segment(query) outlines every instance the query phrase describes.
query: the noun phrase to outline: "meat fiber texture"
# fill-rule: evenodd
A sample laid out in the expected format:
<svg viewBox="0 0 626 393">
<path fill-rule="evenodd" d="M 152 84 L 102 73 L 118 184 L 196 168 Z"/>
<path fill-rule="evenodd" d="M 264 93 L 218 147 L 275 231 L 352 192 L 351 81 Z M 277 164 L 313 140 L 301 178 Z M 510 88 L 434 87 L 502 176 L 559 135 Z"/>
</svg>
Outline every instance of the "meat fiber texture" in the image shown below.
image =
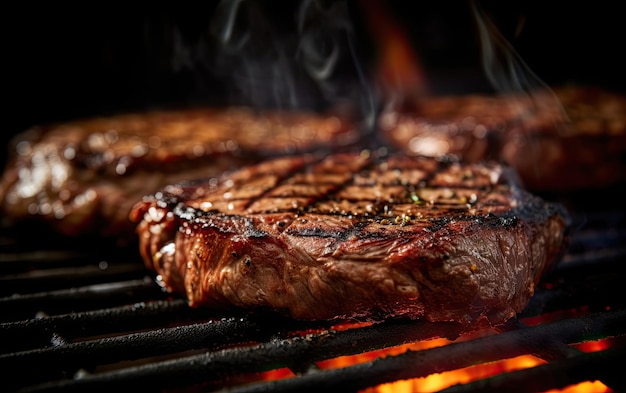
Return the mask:
<svg viewBox="0 0 626 393">
<path fill-rule="evenodd" d="M 512 169 L 494 162 L 467 164 L 403 155 L 376 156 L 366 150 L 361 153 L 345 153 L 278 158 L 212 178 L 169 185 L 153 195 L 147 196 L 132 209 L 131 218 L 137 225 L 141 255 L 147 267 L 156 272 L 164 288 L 185 295 L 191 306 L 275 310 L 303 320 L 376 320 L 392 317 L 404 317 L 434 321 L 453 321 L 470 326 L 480 324 L 500 325 L 525 308 L 543 274 L 556 263 L 567 245 L 569 218 L 562 206 L 542 200 L 521 188 Z"/>
<path fill-rule="evenodd" d="M 491 159 L 504 161 L 516 169 L 525 187 L 532 192 L 565 192 L 610 187 L 626 182 L 626 95 L 596 87 L 577 85 L 569 85 L 523 92 L 492 94 L 476 94 L 424 97 L 415 101 L 387 107 L 378 120 L 382 137 L 393 147 L 412 155 L 442 156 L 449 155 L 471 162 Z"/>
<path fill-rule="evenodd" d="M 81 237 L 112 241 L 120 245 L 136 242 L 135 226 L 128 218 L 131 207 L 145 195 L 156 191 L 167 184 L 189 177 L 213 176 L 226 170 L 253 163 L 265 157 L 326 149 L 330 146 L 337 148 L 351 144 L 357 139 L 356 129 L 348 117 L 337 113 L 320 114 L 291 111 L 256 111 L 246 107 L 223 108 L 203 108 L 199 107 L 104 116 L 33 128 L 17 136 L 10 151 L 11 157 L 0 180 L 0 210 L 6 225 L 25 225 L 31 234 L 35 227 L 50 229 L 55 233 L 72 238 Z"/>
</svg>

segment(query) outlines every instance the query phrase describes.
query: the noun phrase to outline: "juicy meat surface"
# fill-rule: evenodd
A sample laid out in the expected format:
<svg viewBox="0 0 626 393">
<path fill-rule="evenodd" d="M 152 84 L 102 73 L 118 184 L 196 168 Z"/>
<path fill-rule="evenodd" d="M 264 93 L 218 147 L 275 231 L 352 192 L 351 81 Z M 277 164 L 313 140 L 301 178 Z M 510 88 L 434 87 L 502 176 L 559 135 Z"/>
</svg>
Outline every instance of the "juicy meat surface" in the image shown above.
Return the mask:
<svg viewBox="0 0 626 393">
<path fill-rule="evenodd" d="M 208 179 L 169 185 L 135 205 L 130 218 L 138 224 L 140 251 L 147 267 L 155 271 L 166 289 L 186 295 L 191 306 L 230 307 L 279 310 L 299 319 L 324 320 L 342 319 L 371 320 L 390 317 L 406 317 L 440 321 L 456 321 L 469 325 L 485 321 L 493 325 L 501 324 L 525 307 L 542 275 L 554 264 L 566 246 L 569 218 L 562 206 L 544 201 L 521 188 L 512 169 L 494 162 L 469 164 L 396 154 L 377 156 L 366 152 L 323 155 L 306 155 L 277 158 Z"/>
<path fill-rule="evenodd" d="M 413 155 L 421 154 L 431 156 L 451 155 L 472 162 L 488 159 L 503 160 L 516 169 L 526 188 L 532 191 L 564 191 L 611 186 L 626 181 L 626 96 L 597 87 L 573 86 L 556 86 L 550 91 L 533 91 L 528 94 L 516 93 L 493 95 L 482 94 L 430 97 L 385 109 L 379 123 L 383 139 L 395 148 Z"/>
<path fill-rule="evenodd" d="M 212 176 L 227 170 L 255 162 L 266 156 L 281 155 L 349 145 L 357 139 L 357 131 L 348 118 L 330 113 L 322 115 L 306 112 L 256 111 L 243 107 L 233 108 L 196 108 L 105 116 L 34 128 L 16 137 L 12 152 L 0 182 L 0 209 L 4 219 L 15 223 L 30 222 L 44 223 L 62 235 L 79 236 L 92 234 L 124 243 L 136 240 L 134 225 L 128 219 L 130 209 L 141 197 L 169 184 L 189 177 Z"/>
</svg>

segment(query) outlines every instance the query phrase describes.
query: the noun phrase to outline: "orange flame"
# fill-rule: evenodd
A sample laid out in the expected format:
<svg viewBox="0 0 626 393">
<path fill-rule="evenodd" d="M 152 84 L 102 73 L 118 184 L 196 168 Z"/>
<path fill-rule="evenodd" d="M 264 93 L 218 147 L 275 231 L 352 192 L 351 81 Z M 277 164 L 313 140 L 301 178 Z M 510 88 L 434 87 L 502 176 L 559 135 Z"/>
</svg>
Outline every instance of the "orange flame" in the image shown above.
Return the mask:
<svg viewBox="0 0 626 393">
<path fill-rule="evenodd" d="M 524 355 L 513 358 L 505 359 L 497 362 L 482 364 L 461 369 L 434 374 L 425 377 L 399 381 L 385 384 L 363 390 L 361 393 L 419 393 L 436 392 L 454 385 L 468 383 L 473 381 L 490 377 L 503 373 L 530 368 L 546 363 L 545 361 L 531 355 Z M 569 386 L 563 389 L 553 389 L 543 393 L 608 393 L 612 391 L 600 381 L 587 381 Z"/>
<path fill-rule="evenodd" d="M 428 88 L 424 70 L 413 48 L 408 35 L 400 25 L 394 22 L 387 9 L 381 1 L 364 1 L 361 8 L 364 12 L 368 27 L 371 29 L 373 39 L 376 41 L 377 57 L 376 75 L 386 95 L 417 96 L 427 94 Z"/>
<path fill-rule="evenodd" d="M 360 393 L 394 393 L 435 392 L 457 384 L 463 384 L 497 375 L 503 373 L 535 367 L 547 362 L 532 355 L 522 355 L 517 357 L 502 360 L 434 374 L 424 377 L 397 381 L 380 385 L 362 390 Z M 324 370 L 341 368 L 372 361 L 379 358 L 398 355 L 408 351 L 419 351 L 449 344 L 453 341 L 442 338 L 438 338 L 360 354 L 347 356 L 321 361 L 316 364 L 318 368 Z M 587 381 L 569 386 L 563 389 L 553 389 L 543 393 L 609 393 L 613 391 L 600 381 Z M 611 338 L 577 344 L 573 346 L 584 352 L 592 352 L 606 349 L 611 346 Z M 296 376 L 287 368 L 264 372 L 261 377 L 264 380 L 274 380 Z"/>
<path fill-rule="evenodd" d="M 423 377 L 393 382 L 362 390 L 361 393 L 393 393 L 435 392 L 457 384 L 462 384 L 508 372 L 534 367 L 546 363 L 544 360 L 531 355 L 523 355 L 517 357 L 473 366 L 461 369 L 444 372 Z M 432 340 L 414 343 L 392 348 L 351 356 L 346 356 L 330 360 L 322 361 L 317 364 L 319 368 L 324 369 L 339 368 L 370 361 L 381 357 L 398 355 L 409 350 L 416 351 L 447 345 L 453 341 L 441 338 Z M 561 389 L 555 389 L 544 393 L 607 393 L 612 391 L 600 381 L 586 381 Z M 600 351 L 609 347 L 609 340 L 601 340 L 579 344 L 574 347 L 586 352 Z"/>
</svg>

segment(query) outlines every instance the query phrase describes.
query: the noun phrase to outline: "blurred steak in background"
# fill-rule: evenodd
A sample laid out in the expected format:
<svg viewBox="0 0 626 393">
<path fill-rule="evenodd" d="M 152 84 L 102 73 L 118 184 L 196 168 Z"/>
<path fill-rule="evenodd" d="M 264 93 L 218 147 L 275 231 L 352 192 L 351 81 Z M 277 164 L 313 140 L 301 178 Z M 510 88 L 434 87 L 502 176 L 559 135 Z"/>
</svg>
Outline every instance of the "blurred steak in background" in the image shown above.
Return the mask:
<svg viewBox="0 0 626 393">
<path fill-rule="evenodd" d="M 418 99 L 404 105 L 385 109 L 380 118 L 381 136 L 393 147 L 412 155 L 441 156 L 450 155 L 469 162 L 491 159 L 507 162 L 517 170 L 525 186 L 536 192 L 563 192 L 616 186 L 626 181 L 626 96 L 597 87 L 570 85 L 524 93 L 448 95 Z"/>
<path fill-rule="evenodd" d="M 349 114 L 333 113 L 320 114 L 300 111 L 258 111 L 251 108 L 202 108 L 147 112 L 78 120 L 45 127 L 37 127 L 17 136 L 11 159 L 0 181 L 0 210 L 7 225 L 25 226 L 43 224 L 60 234 L 77 237 L 90 237 L 111 240 L 120 245 L 135 244 L 136 236 L 133 223 L 128 218 L 132 206 L 145 195 L 155 192 L 169 183 L 198 178 L 209 178 L 244 165 L 254 163 L 268 157 L 317 151 L 342 150 L 358 142 L 358 129 Z"/>
</svg>

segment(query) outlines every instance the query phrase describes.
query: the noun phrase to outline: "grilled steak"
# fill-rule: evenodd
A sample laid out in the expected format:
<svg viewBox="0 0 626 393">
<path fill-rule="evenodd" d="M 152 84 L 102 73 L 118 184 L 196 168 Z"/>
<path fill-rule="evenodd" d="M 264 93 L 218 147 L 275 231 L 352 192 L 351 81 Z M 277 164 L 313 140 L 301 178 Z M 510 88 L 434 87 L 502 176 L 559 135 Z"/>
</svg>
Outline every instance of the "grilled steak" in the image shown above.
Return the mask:
<svg viewBox="0 0 626 393">
<path fill-rule="evenodd" d="M 189 177 L 215 175 L 225 170 L 254 162 L 266 156 L 326 149 L 330 146 L 337 148 L 353 143 L 357 137 L 356 129 L 346 116 L 321 115 L 310 113 L 267 111 L 260 113 L 246 108 L 214 109 L 196 108 L 120 115 L 81 120 L 45 127 L 37 127 L 16 137 L 12 160 L 7 164 L 0 186 L 0 210 L 6 220 L 17 223 L 37 221 L 45 223 L 61 234 L 73 236 L 96 235 L 123 243 L 136 238 L 134 226 L 127 218 L 131 208 L 144 195 L 154 192 L 164 185 Z"/>
<path fill-rule="evenodd" d="M 140 251 L 147 267 L 155 271 L 167 290 L 185 294 L 191 306 L 232 307 L 279 310 L 299 319 L 326 320 L 374 320 L 386 317 L 422 318 L 433 321 L 455 321 L 470 325 L 484 321 L 499 325 L 525 307 L 543 273 L 558 259 L 567 242 L 568 215 L 560 205 L 549 203 L 521 189 L 512 170 L 495 162 L 470 164 L 395 154 L 384 156 L 343 152 L 326 156 L 308 155 L 277 158 L 208 179 L 173 184 L 137 203 L 130 216 L 138 225 Z"/>
<path fill-rule="evenodd" d="M 626 96 L 597 88 L 568 87 L 554 90 L 559 106 L 553 101 L 543 100 L 546 104 L 537 110 L 537 115 L 521 123 L 522 130 L 510 133 L 502 147 L 500 156 L 516 169 L 523 178 L 527 188 L 534 190 L 558 191 L 567 190 L 578 190 L 586 188 L 601 188 L 617 185 L 626 181 Z"/>
<path fill-rule="evenodd" d="M 532 191 L 567 191 L 610 186 L 626 181 L 626 96 L 598 88 L 583 86 L 554 87 L 553 92 L 539 91 L 529 94 L 445 96 L 429 98 L 386 109 L 380 119 L 382 137 L 394 147 L 410 154 L 422 154 L 432 156 L 453 155 L 467 161 L 474 162 L 487 159 L 504 160 L 517 170 L 526 188 Z"/>
</svg>

